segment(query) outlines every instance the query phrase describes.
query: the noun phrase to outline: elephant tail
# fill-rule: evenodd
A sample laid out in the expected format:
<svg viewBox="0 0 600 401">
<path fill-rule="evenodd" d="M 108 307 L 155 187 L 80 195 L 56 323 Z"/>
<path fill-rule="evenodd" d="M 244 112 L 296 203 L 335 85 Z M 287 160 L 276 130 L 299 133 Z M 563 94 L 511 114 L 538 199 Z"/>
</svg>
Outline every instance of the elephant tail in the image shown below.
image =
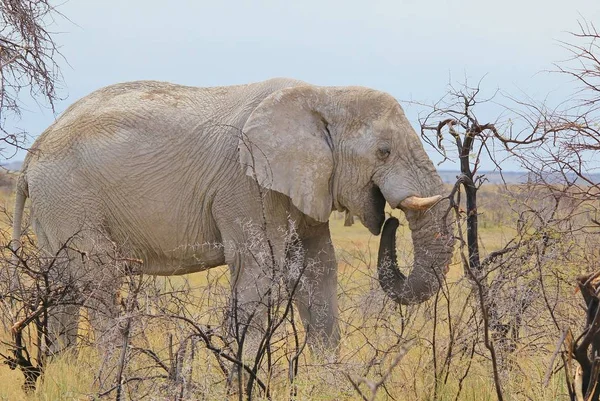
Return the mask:
<svg viewBox="0 0 600 401">
<path fill-rule="evenodd" d="M 29 195 L 27 179 L 26 178 L 26 171 L 23 171 L 18 178 L 16 186 L 16 192 L 14 212 L 13 223 L 13 231 L 12 235 L 11 248 L 16 255 L 17 250 L 21 247 L 22 221 L 24 210 L 25 202 Z"/>
</svg>

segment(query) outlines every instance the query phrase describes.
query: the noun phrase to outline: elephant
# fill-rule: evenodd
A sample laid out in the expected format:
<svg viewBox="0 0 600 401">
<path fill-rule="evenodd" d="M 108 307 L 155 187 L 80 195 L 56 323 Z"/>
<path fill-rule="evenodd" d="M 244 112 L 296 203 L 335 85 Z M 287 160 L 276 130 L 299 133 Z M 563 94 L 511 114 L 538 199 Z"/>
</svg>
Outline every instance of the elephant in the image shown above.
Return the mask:
<svg viewBox="0 0 600 401">
<path fill-rule="evenodd" d="M 345 227 L 349 227 L 353 225 L 354 223 L 354 217 L 351 213 L 347 212 L 346 211 L 344 221 L 344 225 Z"/>
<path fill-rule="evenodd" d="M 264 320 L 265 312 L 260 306 L 272 283 L 258 259 L 242 249 L 247 242 L 270 249 L 279 269 L 283 271 L 289 258 L 290 236 L 281 235 L 292 227 L 305 280 L 293 295 L 310 346 L 336 350 L 340 341 L 337 295 L 337 265 L 328 222 L 332 210 L 354 214 L 373 235 L 379 235 L 385 220 L 385 206 L 403 210 L 411 229 L 414 246 L 414 266 L 407 278 L 399 272 L 397 265 L 381 257 L 380 281 L 386 294 L 400 305 L 424 302 L 435 293 L 452 256 L 453 241 L 446 215 L 448 205 L 441 179 L 399 103 L 387 93 L 363 87 L 316 86 L 298 80 L 279 78 L 243 85 L 201 88 L 156 81 L 140 81 L 116 84 L 98 90 L 75 102 L 37 138 L 26 158 L 16 186 L 13 246 L 19 248 L 25 200 L 30 199 L 31 223 L 41 249 L 53 256 L 69 241 L 73 244 L 64 252 L 119 248 L 124 257 L 139 260 L 139 270 L 144 274 L 169 276 L 203 271 L 221 265 L 228 265 L 232 274 L 231 287 L 236 313 L 248 319 Z M 71 343 L 77 327 L 71 314 L 64 312 L 51 317 L 51 329 L 57 342 Z M 388 229 L 380 251 L 381 255 L 395 255 L 395 230 Z M 106 282 L 118 287 L 118 277 L 113 278 L 100 260 L 87 260 L 86 269 L 96 270 L 112 278 Z M 81 268 L 81 258 L 73 258 L 68 267 L 71 277 Z"/>
</svg>

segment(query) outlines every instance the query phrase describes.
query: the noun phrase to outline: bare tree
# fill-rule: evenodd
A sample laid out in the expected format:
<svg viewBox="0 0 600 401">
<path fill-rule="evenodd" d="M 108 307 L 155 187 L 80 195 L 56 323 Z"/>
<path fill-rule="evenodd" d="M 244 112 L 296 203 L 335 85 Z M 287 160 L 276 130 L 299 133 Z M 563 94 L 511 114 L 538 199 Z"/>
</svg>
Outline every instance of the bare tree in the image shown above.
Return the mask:
<svg viewBox="0 0 600 401">
<path fill-rule="evenodd" d="M 0 149 L 2 156 L 9 157 L 17 148 L 22 148 L 25 132 L 16 132 L 6 126 L 7 120 L 20 116 L 21 112 L 23 91 L 27 91 L 33 99 L 46 101 L 53 110 L 55 103 L 58 99 L 57 86 L 61 79 L 60 69 L 57 61 L 61 56 L 54 40 L 53 33 L 48 30 L 56 16 L 62 16 L 48 0 L 0 0 L 0 141 L 4 144 Z"/>
<path fill-rule="evenodd" d="M 572 206 L 580 208 L 577 215 L 573 214 L 572 224 L 581 232 L 577 239 L 581 244 L 584 264 L 581 269 L 583 273 L 576 281 L 583 298 L 586 315 L 581 334 L 573 338 L 571 325 L 564 324 L 561 341 L 564 345 L 562 356 L 570 399 L 600 400 L 600 345 L 598 298 L 598 260 L 589 249 L 597 246 L 600 235 L 600 224 L 598 202 L 600 198 L 599 158 L 600 152 L 600 34 L 592 22 L 583 21 L 578 24 L 578 30 L 571 33 L 571 40 L 561 43 L 571 56 L 556 66 L 558 72 L 574 80 L 576 89 L 571 99 L 560 109 L 550 109 L 540 104 L 521 102 L 533 131 L 546 138 L 551 145 L 543 147 L 535 152 L 535 159 L 530 158 L 529 170 L 534 180 L 549 190 L 554 198 L 567 198 Z M 574 360 L 579 365 L 574 367 Z"/>
</svg>

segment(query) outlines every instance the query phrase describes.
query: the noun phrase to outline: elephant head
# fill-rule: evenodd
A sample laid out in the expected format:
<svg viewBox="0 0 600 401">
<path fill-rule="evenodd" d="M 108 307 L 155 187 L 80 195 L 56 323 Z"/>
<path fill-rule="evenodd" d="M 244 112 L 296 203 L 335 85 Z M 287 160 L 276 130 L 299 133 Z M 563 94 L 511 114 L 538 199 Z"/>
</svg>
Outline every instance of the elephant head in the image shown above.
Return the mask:
<svg viewBox="0 0 600 401">
<path fill-rule="evenodd" d="M 361 87 L 318 87 L 305 85 L 279 90 L 262 101 L 251 114 L 243 128 L 239 144 L 240 160 L 248 175 L 253 177 L 264 187 L 287 195 L 298 209 L 316 221 L 327 222 L 332 210 L 347 211 L 358 216 L 363 224 L 375 235 L 379 234 L 385 219 L 384 209 L 386 201 L 393 208 L 401 208 L 406 215 L 412 234 L 415 258 L 412 272 L 406 279 L 393 263 L 380 267 L 382 287 L 395 301 L 403 304 L 421 302 L 429 298 L 438 288 L 438 279 L 451 259 L 453 242 L 446 233 L 447 225 L 445 217 L 447 202 L 439 196 L 443 191 L 442 181 L 398 102 L 388 94 Z M 392 255 L 391 251 L 395 251 L 395 231 L 390 237 L 388 225 L 379 251 Z"/>
</svg>

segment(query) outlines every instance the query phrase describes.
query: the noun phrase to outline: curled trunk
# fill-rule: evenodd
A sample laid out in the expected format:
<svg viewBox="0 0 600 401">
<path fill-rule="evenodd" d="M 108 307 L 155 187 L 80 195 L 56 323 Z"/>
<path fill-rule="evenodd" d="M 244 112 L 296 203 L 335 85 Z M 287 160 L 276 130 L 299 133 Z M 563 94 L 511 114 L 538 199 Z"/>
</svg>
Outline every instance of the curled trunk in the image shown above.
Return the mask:
<svg viewBox="0 0 600 401">
<path fill-rule="evenodd" d="M 395 283 L 405 283 L 406 277 L 399 269 L 397 265 L 396 242 L 396 232 L 399 225 L 398 219 L 394 217 L 389 217 L 384 224 L 380 240 L 380 244 L 378 252 L 378 279 L 381 287 L 386 294 L 392 299 L 397 302 L 398 295 L 395 289 Z"/>
<path fill-rule="evenodd" d="M 396 231 L 399 225 L 398 220 L 392 216 L 385 223 L 382 231 L 378 256 L 378 280 L 384 292 L 395 302 L 405 305 L 421 303 L 427 300 L 436 293 L 451 261 L 454 240 L 449 230 L 445 215 L 447 208 L 447 202 L 441 202 L 432 208 L 424 212 L 414 211 L 405 211 L 411 232 L 414 248 L 414 258 L 413 269 L 407 277 L 399 269 L 396 254 Z"/>
</svg>

